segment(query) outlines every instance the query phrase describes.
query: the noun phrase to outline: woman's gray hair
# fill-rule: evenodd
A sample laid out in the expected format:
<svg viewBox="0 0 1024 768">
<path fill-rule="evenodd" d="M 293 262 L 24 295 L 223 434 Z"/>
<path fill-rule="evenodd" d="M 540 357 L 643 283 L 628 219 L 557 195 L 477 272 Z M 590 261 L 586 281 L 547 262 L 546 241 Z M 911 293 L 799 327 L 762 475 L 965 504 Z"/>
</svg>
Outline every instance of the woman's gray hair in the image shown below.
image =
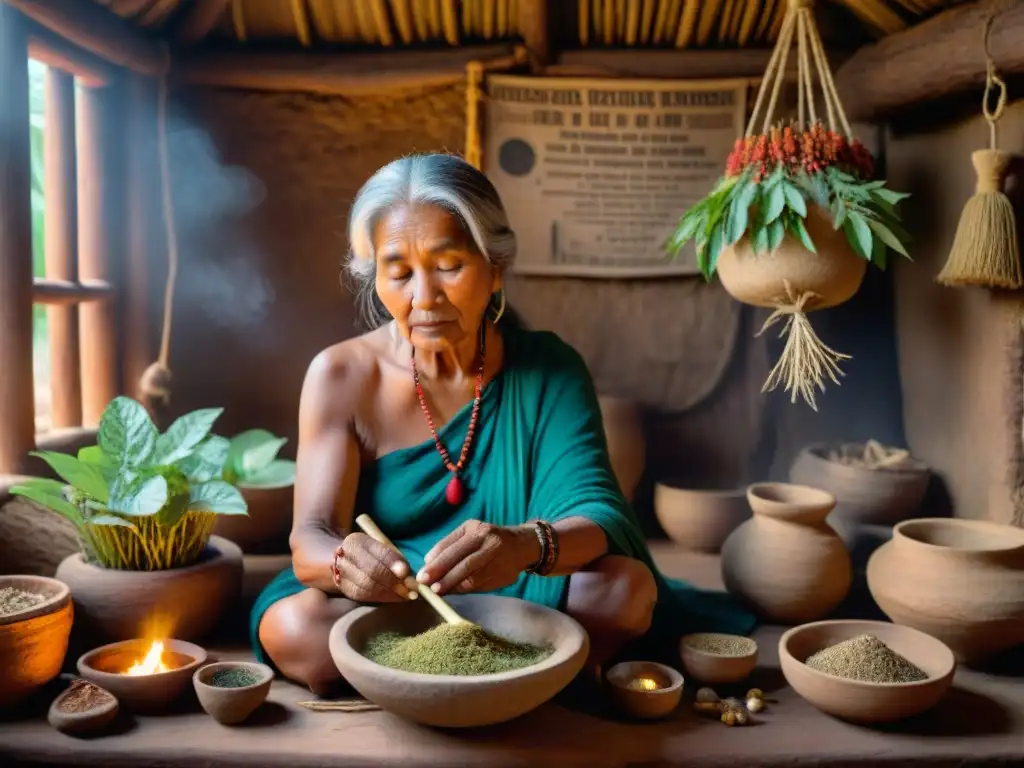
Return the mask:
<svg viewBox="0 0 1024 768">
<path fill-rule="evenodd" d="M 356 196 L 350 215 L 348 232 L 350 248 L 344 267 L 355 283 L 358 308 L 369 326 L 374 329 L 391 319 L 377 296 L 375 287 L 376 265 L 373 236 L 377 222 L 395 206 L 403 204 L 430 204 L 443 207 L 458 217 L 470 235 L 479 253 L 493 266 L 502 272 L 512 265 L 516 256 L 516 239 L 500 197 L 486 175 L 462 159 L 450 154 L 420 154 L 401 157 L 382 167 L 365 183 Z"/>
</svg>

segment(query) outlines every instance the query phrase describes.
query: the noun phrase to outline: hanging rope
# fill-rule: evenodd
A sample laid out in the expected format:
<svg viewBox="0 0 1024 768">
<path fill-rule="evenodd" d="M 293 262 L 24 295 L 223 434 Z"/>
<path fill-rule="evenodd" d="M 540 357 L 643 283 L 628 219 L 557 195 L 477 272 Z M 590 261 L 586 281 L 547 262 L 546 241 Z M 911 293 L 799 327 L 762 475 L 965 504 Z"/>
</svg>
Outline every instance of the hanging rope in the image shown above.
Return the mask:
<svg viewBox="0 0 1024 768">
<path fill-rule="evenodd" d="M 165 283 L 163 317 L 160 348 L 157 361 L 151 364 L 142 375 L 139 384 L 140 392 L 147 408 L 153 413 L 157 402 L 167 406 L 170 400 L 172 373 L 170 367 L 170 349 L 173 320 L 173 299 L 178 267 L 178 251 L 174 218 L 167 133 L 167 111 L 170 56 L 168 48 L 164 45 L 165 67 L 159 78 L 157 112 L 158 149 L 162 195 L 162 207 L 168 254 L 168 271 Z"/>
<path fill-rule="evenodd" d="M 1002 192 L 1011 161 L 1010 153 L 997 149 L 997 124 L 1003 113 L 1007 100 L 1007 87 L 997 71 L 990 47 L 990 34 L 995 19 L 1006 7 L 1006 3 L 997 1 L 992 4 L 984 26 L 982 44 L 986 59 L 986 84 L 982 100 L 982 112 L 989 128 L 989 147 L 972 153 L 971 160 L 977 176 L 975 193 L 965 204 L 946 263 L 936 279 L 941 284 L 952 287 L 971 286 L 1017 289 L 1024 285 L 1014 211 L 1008 197 Z M 990 106 L 995 95 L 995 107 Z"/>
</svg>

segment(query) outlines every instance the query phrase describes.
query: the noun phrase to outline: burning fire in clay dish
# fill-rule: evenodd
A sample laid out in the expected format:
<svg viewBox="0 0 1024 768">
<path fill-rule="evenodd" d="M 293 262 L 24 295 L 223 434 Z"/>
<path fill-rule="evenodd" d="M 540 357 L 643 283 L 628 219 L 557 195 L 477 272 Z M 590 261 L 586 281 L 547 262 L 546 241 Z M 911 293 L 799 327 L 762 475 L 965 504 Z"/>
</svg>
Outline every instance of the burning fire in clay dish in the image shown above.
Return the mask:
<svg viewBox="0 0 1024 768">
<path fill-rule="evenodd" d="M 164 657 L 164 643 L 158 640 L 152 643 L 145 657 L 135 663 L 122 673 L 131 676 L 151 675 L 170 671 L 178 666 L 177 664 L 168 664 Z"/>
</svg>

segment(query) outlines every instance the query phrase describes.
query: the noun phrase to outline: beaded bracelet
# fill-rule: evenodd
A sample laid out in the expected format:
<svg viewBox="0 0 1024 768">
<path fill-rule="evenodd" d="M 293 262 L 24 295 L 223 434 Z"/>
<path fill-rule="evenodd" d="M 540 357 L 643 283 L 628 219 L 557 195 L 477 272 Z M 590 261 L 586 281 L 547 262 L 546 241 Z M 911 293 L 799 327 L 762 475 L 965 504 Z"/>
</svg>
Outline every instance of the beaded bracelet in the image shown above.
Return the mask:
<svg viewBox="0 0 1024 768">
<path fill-rule="evenodd" d="M 541 546 L 541 554 L 537 561 L 526 569 L 528 573 L 533 573 L 543 576 L 548 575 L 554 568 L 558 561 L 559 549 L 558 536 L 552 526 L 542 520 L 534 520 L 535 531 Z"/>
</svg>

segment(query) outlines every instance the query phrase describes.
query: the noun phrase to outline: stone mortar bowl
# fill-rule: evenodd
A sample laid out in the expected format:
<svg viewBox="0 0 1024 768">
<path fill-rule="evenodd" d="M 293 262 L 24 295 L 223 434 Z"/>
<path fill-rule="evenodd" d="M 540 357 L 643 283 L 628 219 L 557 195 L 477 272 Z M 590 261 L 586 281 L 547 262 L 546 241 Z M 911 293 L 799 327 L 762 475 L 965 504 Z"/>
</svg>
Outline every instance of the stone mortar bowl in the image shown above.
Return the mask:
<svg viewBox="0 0 1024 768">
<path fill-rule="evenodd" d="M 880 621 L 846 620 L 827 620 L 802 625 L 789 630 L 780 637 L 778 649 L 781 669 L 788 684 L 801 696 L 820 710 L 837 718 L 862 725 L 895 721 L 921 713 L 935 706 L 947 692 L 953 681 L 956 665 L 952 651 L 941 641 L 913 628 Z M 806 659 L 822 649 L 864 634 L 872 635 L 915 665 L 928 676 L 924 681 L 884 684 L 849 679 L 817 671 L 804 663 Z"/>
<path fill-rule="evenodd" d="M 198 645 L 175 639 L 164 640 L 164 660 L 173 662 L 176 666 L 168 671 L 153 674 L 133 675 L 124 674 L 124 670 L 145 656 L 151 641 L 138 639 L 108 644 L 83 654 L 77 661 L 79 676 L 109 691 L 126 708 L 138 713 L 155 714 L 169 708 L 185 691 L 195 669 L 206 661 L 207 652 Z"/>
<path fill-rule="evenodd" d="M 538 664 L 512 671 L 476 676 L 422 674 L 387 668 L 366 658 L 361 652 L 370 638 L 386 630 L 413 637 L 431 628 L 442 621 L 425 600 L 357 608 L 336 622 L 330 634 L 329 645 L 333 660 L 345 679 L 366 699 L 395 714 L 421 724 L 449 728 L 482 726 L 511 720 L 547 702 L 572 681 L 582 667 L 589 651 L 589 636 L 573 618 L 559 611 L 515 598 L 489 595 L 453 595 L 445 598 L 460 615 L 489 631 L 513 641 L 552 646 L 555 652 Z"/>
<path fill-rule="evenodd" d="M 209 664 L 196 670 L 193 676 L 193 684 L 199 701 L 203 709 L 218 722 L 224 725 L 233 725 L 243 722 L 264 702 L 270 690 L 274 677 L 274 672 L 269 666 L 255 662 L 237 661 L 226 661 Z M 239 669 L 251 672 L 258 681 L 250 685 L 237 687 L 217 687 L 210 681 L 219 671 Z"/>
</svg>

